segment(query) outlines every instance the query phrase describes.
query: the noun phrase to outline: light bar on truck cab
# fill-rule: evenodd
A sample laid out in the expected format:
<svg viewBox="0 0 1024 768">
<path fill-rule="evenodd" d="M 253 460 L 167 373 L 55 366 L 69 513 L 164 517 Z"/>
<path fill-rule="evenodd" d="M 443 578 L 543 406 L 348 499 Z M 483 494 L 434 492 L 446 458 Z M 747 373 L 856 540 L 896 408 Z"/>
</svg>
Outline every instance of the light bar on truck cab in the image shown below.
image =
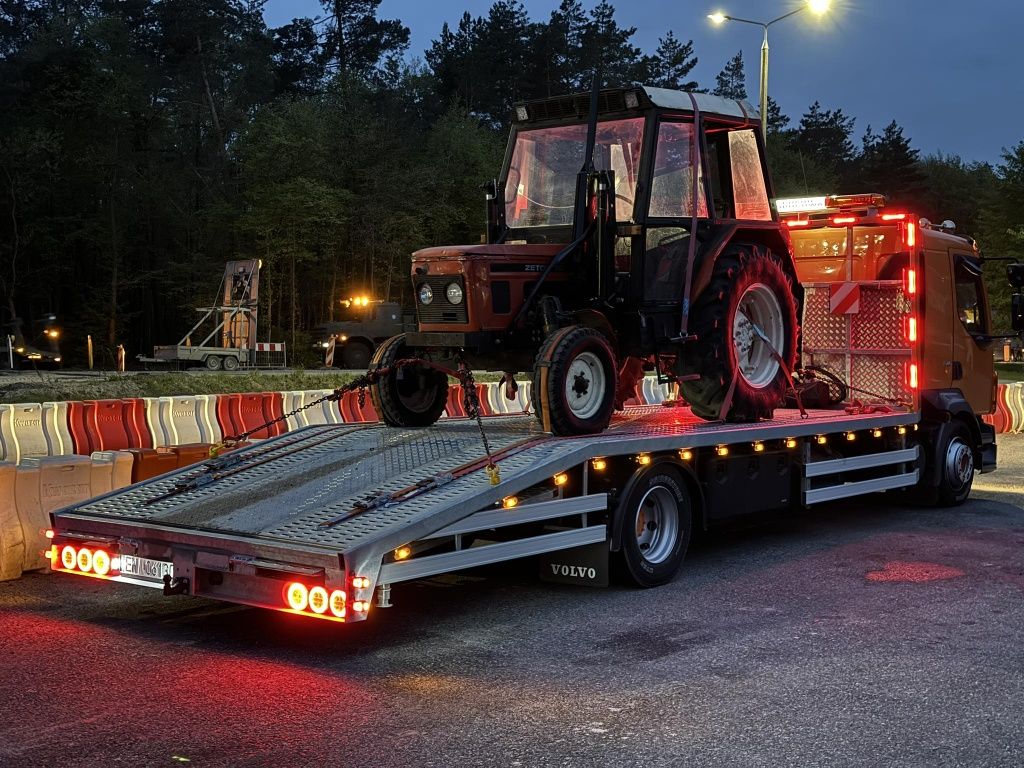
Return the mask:
<svg viewBox="0 0 1024 768">
<path fill-rule="evenodd" d="M 871 207 L 876 208 L 883 208 L 886 204 L 886 199 L 883 195 L 875 193 L 861 193 L 863 194 L 841 195 L 830 195 L 825 197 L 825 204 L 827 208 L 843 210 L 857 208 Z"/>
<path fill-rule="evenodd" d="M 778 213 L 799 213 L 826 210 L 826 196 L 812 196 L 810 197 L 788 198 L 777 198 L 775 201 L 775 206 Z"/>
</svg>

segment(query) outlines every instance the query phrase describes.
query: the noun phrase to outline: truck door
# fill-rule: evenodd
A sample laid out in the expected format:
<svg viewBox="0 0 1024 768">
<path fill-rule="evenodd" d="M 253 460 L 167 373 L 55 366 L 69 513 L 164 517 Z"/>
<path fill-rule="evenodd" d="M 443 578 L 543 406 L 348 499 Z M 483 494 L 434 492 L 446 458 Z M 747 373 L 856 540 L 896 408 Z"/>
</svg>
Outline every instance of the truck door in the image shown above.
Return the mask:
<svg viewBox="0 0 1024 768">
<path fill-rule="evenodd" d="M 947 389 L 956 385 L 952 380 L 953 347 L 952 338 L 955 331 L 954 325 L 959 325 L 955 311 L 954 284 L 948 250 L 926 244 L 921 264 L 924 275 L 922 288 L 925 298 L 923 304 L 925 313 L 922 338 L 923 346 L 921 381 L 921 389 Z"/>
<path fill-rule="evenodd" d="M 994 380 L 994 360 L 991 348 L 989 311 L 981 266 L 977 259 L 972 255 L 953 252 L 952 256 L 957 315 L 953 326 L 951 366 L 952 386 L 961 390 L 975 413 L 987 413 L 992 411 Z"/>
</svg>

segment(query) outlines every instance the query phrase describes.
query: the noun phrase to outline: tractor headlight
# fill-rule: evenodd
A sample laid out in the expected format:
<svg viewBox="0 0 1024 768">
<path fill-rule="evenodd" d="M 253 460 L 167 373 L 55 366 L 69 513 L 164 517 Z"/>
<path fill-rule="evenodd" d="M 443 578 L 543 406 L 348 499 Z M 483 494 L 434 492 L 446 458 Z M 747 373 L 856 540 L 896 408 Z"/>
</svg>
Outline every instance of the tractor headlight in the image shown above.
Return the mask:
<svg viewBox="0 0 1024 768">
<path fill-rule="evenodd" d="M 418 295 L 421 303 L 425 305 L 431 304 L 433 300 L 433 292 L 429 285 L 425 284 L 422 284 L 419 289 Z"/>
<path fill-rule="evenodd" d="M 446 287 L 446 295 L 447 299 L 451 304 L 456 305 L 460 304 L 463 300 L 464 295 L 462 287 L 456 282 L 451 282 Z"/>
</svg>

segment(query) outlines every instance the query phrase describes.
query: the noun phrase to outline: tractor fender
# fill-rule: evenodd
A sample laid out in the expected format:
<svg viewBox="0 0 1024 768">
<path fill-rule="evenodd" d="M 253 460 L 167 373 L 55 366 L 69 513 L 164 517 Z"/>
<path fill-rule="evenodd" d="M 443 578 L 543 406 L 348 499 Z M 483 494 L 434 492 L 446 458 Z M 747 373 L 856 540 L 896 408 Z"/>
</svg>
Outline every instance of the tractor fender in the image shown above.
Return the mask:
<svg viewBox="0 0 1024 768">
<path fill-rule="evenodd" d="M 596 330 L 606 337 L 613 349 L 618 350 L 617 335 L 611 323 L 603 313 L 593 309 L 584 309 L 573 312 L 573 318 L 574 324 Z"/>
<path fill-rule="evenodd" d="M 778 224 L 772 220 L 763 222 L 731 222 L 720 226 L 711 239 L 705 243 L 692 284 L 691 297 L 698 297 L 710 283 L 715 263 L 727 246 L 734 242 L 752 243 L 764 246 L 783 259 L 784 268 L 791 278 L 798 301 L 798 305 L 802 305 L 802 289 L 800 288 L 789 242 Z"/>
</svg>

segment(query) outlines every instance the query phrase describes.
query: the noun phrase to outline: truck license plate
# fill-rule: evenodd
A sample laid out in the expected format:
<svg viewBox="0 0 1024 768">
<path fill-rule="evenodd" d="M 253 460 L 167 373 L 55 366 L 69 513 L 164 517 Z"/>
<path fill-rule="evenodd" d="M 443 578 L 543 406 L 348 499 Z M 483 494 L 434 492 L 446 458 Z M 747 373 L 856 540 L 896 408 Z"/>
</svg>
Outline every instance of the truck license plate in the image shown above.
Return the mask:
<svg viewBox="0 0 1024 768">
<path fill-rule="evenodd" d="M 173 563 L 134 556 L 121 554 L 120 559 L 120 575 L 125 576 L 131 576 L 162 583 L 164 575 L 173 575 Z"/>
</svg>

